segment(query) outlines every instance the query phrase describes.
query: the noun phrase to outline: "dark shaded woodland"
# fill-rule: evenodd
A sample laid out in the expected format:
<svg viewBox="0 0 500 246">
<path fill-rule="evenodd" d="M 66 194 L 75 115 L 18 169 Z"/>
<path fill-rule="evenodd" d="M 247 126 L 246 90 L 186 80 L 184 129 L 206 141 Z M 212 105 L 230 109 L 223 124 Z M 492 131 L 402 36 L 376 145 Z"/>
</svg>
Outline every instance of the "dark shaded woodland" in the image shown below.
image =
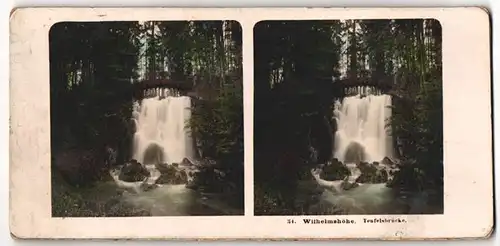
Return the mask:
<svg viewBox="0 0 500 246">
<path fill-rule="evenodd" d="M 87 201 L 73 190 L 94 187 L 97 182 L 110 180 L 108 169 L 131 159 L 132 137 L 135 130 L 131 121 L 133 100 L 136 95 L 136 85 L 144 80 L 174 80 L 188 85 L 195 101 L 192 110 L 192 120 L 185 125 L 196 139 L 204 158 L 216 160 L 221 168 L 227 171 L 226 180 L 243 190 L 243 119 L 241 47 L 241 27 L 235 21 L 173 21 L 169 22 L 150 21 L 146 22 L 67 22 L 54 24 L 50 32 L 51 140 L 54 209 L 66 209 L 75 203 L 76 209 L 62 214 L 79 215 L 83 210 L 94 216 L 105 216 L 107 212 L 96 209 L 97 205 Z M 116 152 L 116 160 L 110 160 L 109 150 Z M 58 190 L 64 183 L 67 191 Z"/>
<path fill-rule="evenodd" d="M 254 122 L 255 214 L 300 214 L 300 208 L 293 207 L 299 180 L 308 179 L 308 173 L 312 166 L 332 160 L 333 138 L 336 126 L 332 117 L 334 100 L 344 97 L 343 88 L 356 85 L 368 85 L 376 87 L 393 96 L 392 118 L 387 124 L 395 140 L 397 158 L 406 165 L 391 185 L 397 189 L 423 190 L 432 187 L 442 191 L 443 181 L 443 160 L 441 34 L 440 24 L 435 20 L 401 20 L 296 21 L 266 21 L 257 23 L 254 29 L 255 89 L 254 97 L 255 107 Z M 317 150 L 317 156 L 312 158 L 311 148 Z"/>
</svg>

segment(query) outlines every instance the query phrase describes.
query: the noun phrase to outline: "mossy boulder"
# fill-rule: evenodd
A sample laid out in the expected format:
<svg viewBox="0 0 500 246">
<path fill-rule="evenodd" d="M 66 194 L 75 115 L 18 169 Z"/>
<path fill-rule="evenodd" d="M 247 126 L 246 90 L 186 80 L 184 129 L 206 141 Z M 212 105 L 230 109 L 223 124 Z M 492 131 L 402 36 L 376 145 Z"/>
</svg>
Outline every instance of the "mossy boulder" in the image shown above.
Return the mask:
<svg viewBox="0 0 500 246">
<path fill-rule="evenodd" d="M 145 180 L 148 177 L 150 177 L 150 172 L 140 163 L 135 160 L 131 160 L 131 161 L 127 163 L 121 168 L 119 176 L 119 179 L 126 182 L 136 182 Z"/>
<path fill-rule="evenodd" d="M 183 170 L 178 169 L 178 168 L 173 165 L 170 165 L 163 164 L 159 165 L 156 165 L 157 169 L 159 170 L 161 174 L 159 178 L 157 179 L 155 183 L 158 184 L 185 184 L 188 182 L 188 178 L 187 173 Z"/>
<path fill-rule="evenodd" d="M 379 166 L 379 163 L 377 162 L 372 163 L 372 164 L 364 162 L 360 162 L 357 166 L 360 170 L 361 174 L 356 180 L 357 183 L 373 183 L 371 184 L 380 183 L 384 183 L 388 181 L 388 174 L 386 169 L 385 171 L 385 168 Z"/>
<path fill-rule="evenodd" d="M 185 158 L 181 161 L 180 165 L 189 166 L 193 165 L 193 164 L 189 159 Z"/>
<path fill-rule="evenodd" d="M 343 182 L 341 183 L 340 187 L 344 190 L 349 190 L 354 188 L 359 187 L 359 184 L 355 182 L 352 183 L 348 181 L 348 178 L 345 178 Z"/>
<path fill-rule="evenodd" d="M 326 165 L 322 168 L 322 172 L 320 174 L 320 178 L 324 180 L 332 181 L 337 180 L 342 180 L 351 175 L 350 171 L 346 165 L 336 159 L 334 159 L 327 165 Z"/>
<path fill-rule="evenodd" d="M 391 166 L 395 164 L 394 163 L 389 157 L 384 157 L 381 161 L 382 164 Z"/>
<path fill-rule="evenodd" d="M 219 172 L 212 166 L 208 166 L 210 167 L 205 167 L 200 169 L 199 171 L 194 173 L 192 182 L 191 182 L 186 186 L 189 188 L 198 190 L 202 192 L 213 193 L 219 193 L 224 191 L 228 187 L 228 183 L 223 182 Z"/>
<path fill-rule="evenodd" d="M 423 185 L 425 179 L 422 173 L 422 171 L 410 165 L 405 165 L 401 169 L 394 172 L 393 177 L 388 183 L 387 181 L 387 187 L 403 189 L 410 191 L 417 191 L 421 189 Z"/>
<path fill-rule="evenodd" d="M 161 174 L 166 173 L 168 173 L 172 167 L 177 167 L 173 165 L 175 164 L 170 165 L 166 163 L 157 163 L 156 165 L 155 163 L 155 167 Z"/>
<path fill-rule="evenodd" d="M 141 189 L 144 191 L 148 191 L 152 190 L 159 187 L 158 186 L 157 184 L 152 184 L 144 183 L 142 184 L 141 185 Z"/>
</svg>

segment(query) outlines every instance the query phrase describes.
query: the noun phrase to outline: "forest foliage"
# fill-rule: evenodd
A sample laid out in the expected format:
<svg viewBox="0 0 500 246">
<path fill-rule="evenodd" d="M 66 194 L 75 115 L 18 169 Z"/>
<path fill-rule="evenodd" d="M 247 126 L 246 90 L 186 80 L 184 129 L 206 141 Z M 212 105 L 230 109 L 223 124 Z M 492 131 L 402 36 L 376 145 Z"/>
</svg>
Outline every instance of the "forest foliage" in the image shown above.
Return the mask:
<svg viewBox="0 0 500 246">
<path fill-rule="evenodd" d="M 51 108 L 52 146 L 53 152 L 68 148 L 82 148 L 103 149 L 106 144 L 116 147 L 125 147 L 126 141 L 123 137 L 127 131 L 132 108 L 131 93 L 131 81 L 138 79 L 137 68 L 138 36 L 139 27 L 138 23 L 128 22 L 86 23 L 64 22 L 55 24 L 50 31 L 50 58 Z"/>
<path fill-rule="evenodd" d="M 443 152 L 441 38 L 441 27 L 438 21 L 431 19 L 398 19 L 390 20 L 297 21 L 266 21 L 257 23 L 254 29 L 255 88 L 254 151 L 256 187 L 257 210 L 268 208 L 277 203 L 284 202 L 286 207 L 287 200 L 293 200 L 298 179 L 308 172 L 312 164 L 325 162 L 331 160 L 334 141 L 332 134 L 336 129 L 335 122 L 332 118 L 334 101 L 343 97 L 343 86 L 366 84 L 373 85 L 393 96 L 392 117 L 387 123 L 395 140 L 397 156 L 403 163 L 411 163 L 411 170 L 400 186 L 414 186 L 410 189 L 423 189 L 427 187 L 442 187 Z M 318 159 L 311 158 L 311 149 L 318 150 Z M 262 197 L 268 197 L 269 202 L 261 201 Z M 270 199 L 273 193 L 279 194 Z"/>
</svg>

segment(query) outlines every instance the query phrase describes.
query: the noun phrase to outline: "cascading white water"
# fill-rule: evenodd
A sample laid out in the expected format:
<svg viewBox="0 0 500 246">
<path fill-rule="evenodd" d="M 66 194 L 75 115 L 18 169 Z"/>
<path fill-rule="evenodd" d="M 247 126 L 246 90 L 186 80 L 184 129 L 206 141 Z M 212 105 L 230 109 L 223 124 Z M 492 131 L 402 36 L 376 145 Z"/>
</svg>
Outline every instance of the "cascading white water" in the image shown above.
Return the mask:
<svg viewBox="0 0 500 246">
<path fill-rule="evenodd" d="M 134 102 L 133 117 L 136 128 L 133 146 L 133 158 L 144 165 L 151 174 L 151 176 L 142 181 L 134 182 L 126 182 L 119 179 L 119 169 L 113 170 L 110 173 L 118 187 L 127 191 L 122 194 L 122 202 L 148 211 L 154 216 L 217 215 L 227 212 L 228 207 L 214 199 L 201 199 L 201 195 L 194 190 L 187 188 L 185 184 L 161 184 L 156 186 L 156 180 L 162 175 L 154 164 L 159 163 L 165 164 L 180 163 L 185 158 L 191 161 L 195 160 L 193 141 L 186 126 L 187 121 L 191 118 L 191 98 L 186 96 L 180 96 L 178 92 L 173 91 L 156 89 L 156 91 L 149 90 L 145 93 L 160 95 L 154 97 L 146 98 L 139 102 Z M 189 180 L 193 178 L 190 173 L 198 169 L 194 166 L 179 165 L 180 169 L 185 170 Z M 153 189 L 145 191 L 144 188 L 150 185 L 155 185 Z"/>
<path fill-rule="evenodd" d="M 159 96 L 144 99 L 139 103 L 135 103 L 133 115 L 136 127 L 136 132 L 134 135 L 133 158 L 146 165 L 156 162 L 165 163 L 179 163 L 185 158 L 192 159 L 194 153 L 193 142 L 188 130 L 185 126 L 191 115 L 191 101 L 190 97 L 176 95 L 176 93 L 167 89 L 163 89 L 162 93 L 157 93 L 167 96 L 163 98 Z"/>
<path fill-rule="evenodd" d="M 337 124 L 337 130 L 335 134 L 335 143 L 334 156 L 342 162 L 352 162 L 353 156 L 359 161 L 368 161 L 366 162 L 381 161 L 385 156 L 393 158 L 392 142 L 392 138 L 386 126 L 387 121 L 391 116 L 391 111 L 389 107 L 391 104 L 391 95 L 379 94 L 379 92 L 367 87 L 358 87 L 350 90 L 351 95 L 344 98 L 342 102 L 337 101 L 335 105 L 334 114 Z"/>
</svg>

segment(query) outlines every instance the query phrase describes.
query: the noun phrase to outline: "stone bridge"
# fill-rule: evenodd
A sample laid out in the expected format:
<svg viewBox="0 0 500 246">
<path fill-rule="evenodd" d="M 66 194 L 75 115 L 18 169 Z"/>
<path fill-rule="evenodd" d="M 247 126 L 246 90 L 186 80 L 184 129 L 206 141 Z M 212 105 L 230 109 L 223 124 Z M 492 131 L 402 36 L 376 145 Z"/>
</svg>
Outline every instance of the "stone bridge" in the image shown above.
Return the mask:
<svg viewBox="0 0 500 246">
<path fill-rule="evenodd" d="M 196 94 L 193 90 L 193 82 L 189 81 L 182 81 L 166 79 L 146 79 L 136 82 L 134 85 L 134 97 L 138 99 L 153 97 L 165 97 L 169 95 L 186 96 L 196 96 Z"/>
<path fill-rule="evenodd" d="M 335 88 L 335 91 L 339 91 L 341 97 L 351 94 L 353 91 L 357 91 L 361 87 L 364 91 L 367 87 L 368 90 L 377 91 L 380 93 L 388 93 L 392 90 L 393 86 L 393 78 L 389 77 L 379 78 L 374 77 L 356 78 L 351 78 L 348 77 L 335 80 L 333 84 Z"/>
</svg>

